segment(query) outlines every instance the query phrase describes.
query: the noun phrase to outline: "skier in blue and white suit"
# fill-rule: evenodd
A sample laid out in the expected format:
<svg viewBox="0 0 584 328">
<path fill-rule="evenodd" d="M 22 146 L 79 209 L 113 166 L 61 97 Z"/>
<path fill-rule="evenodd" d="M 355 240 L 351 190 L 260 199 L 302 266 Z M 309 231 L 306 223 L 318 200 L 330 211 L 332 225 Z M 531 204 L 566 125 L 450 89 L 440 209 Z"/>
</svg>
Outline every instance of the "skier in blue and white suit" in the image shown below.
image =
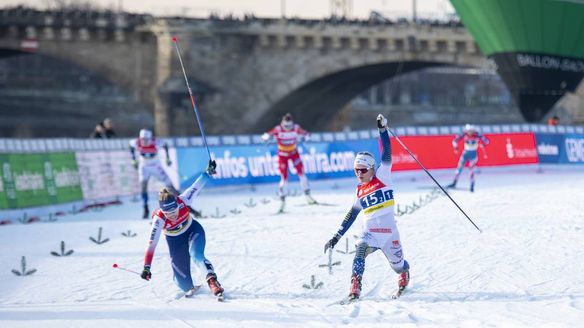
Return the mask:
<svg viewBox="0 0 584 328">
<path fill-rule="evenodd" d="M 140 277 L 146 280 L 150 280 L 152 276 L 151 267 L 155 250 L 161 234 L 165 235 L 169 250 L 175 283 L 188 297 L 192 296 L 197 289 L 194 285 L 191 273 L 191 261 L 200 267 L 204 266 L 207 271 L 206 279 L 210 289 L 214 295 L 221 296 L 224 290 L 219 283 L 212 264 L 204 255 L 206 240 L 206 234 L 200 223 L 191 217 L 189 207 L 194 201 L 212 174 L 215 174 L 216 163 L 211 159 L 207 168 L 192 185 L 181 194 L 176 197 L 168 188 L 163 188 L 159 194 L 159 209 L 155 210 L 152 216 L 152 226 L 147 248 L 144 259 L 144 268 Z"/>
<path fill-rule="evenodd" d="M 391 176 L 392 161 L 391 156 L 391 146 L 387 126 L 387 119 L 380 113 L 377 118 L 377 123 L 382 145 L 381 164 L 376 170 L 376 162 L 372 154 L 368 152 L 359 152 L 354 161 L 355 174 L 359 182 L 356 193 L 356 198 L 350 210 L 346 215 L 339 229 L 332 239 L 326 243 L 324 250 L 332 249 L 351 226 L 361 211 L 363 211 L 362 233 L 356 245 L 356 251 L 353 265 L 349 298 L 354 299 L 359 298 L 361 290 L 361 282 L 365 267 L 365 257 L 376 250 L 381 250 L 387 258 L 392 269 L 399 274 L 398 287 L 398 294 L 402 292 L 409 283 L 409 264 L 404 258 L 399 234 L 394 217 L 394 197 Z"/>
</svg>

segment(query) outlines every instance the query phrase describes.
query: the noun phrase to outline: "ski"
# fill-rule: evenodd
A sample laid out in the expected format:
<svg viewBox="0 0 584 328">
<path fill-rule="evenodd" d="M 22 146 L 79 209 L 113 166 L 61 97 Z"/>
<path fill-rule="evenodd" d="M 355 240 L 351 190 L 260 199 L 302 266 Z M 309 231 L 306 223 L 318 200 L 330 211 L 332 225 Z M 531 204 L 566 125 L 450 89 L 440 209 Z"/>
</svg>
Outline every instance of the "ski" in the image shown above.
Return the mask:
<svg viewBox="0 0 584 328">
<path fill-rule="evenodd" d="M 392 299 L 397 299 L 401 297 L 401 296 L 404 292 L 406 288 L 407 287 L 399 287 L 399 289 L 392 295 Z"/>
<path fill-rule="evenodd" d="M 202 286 L 203 285 L 196 285 L 191 289 L 185 292 L 180 292 L 176 294 L 175 299 L 176 300 L 177 300 L 184 297 L 187 298 L 193 298 L 196 293 Z"/>
<path fill-rule="evenodd" d="M 345 298 L 338 302 L 338 304 L 342 305 L 346 305 L 352 303 L 358 302 L 360 299 L 359 297 L 355 297 L 350 295 L 350 296 L 345 297 Z"/>
<path fill-rule="evenodd" d="M 225 300 L 225 296 L 223 292 L 221 293 L 220 293 L 216 295 L 215 295 L 217 299 L 218 302 L 224 302 Z"/>
<path fill-rule="evenodd" d="M 319 202 L 314 202 L 316 203 L 304 204 L 300 204 L 294 205 L 298 207 L 315 206 L 337 206 L 339 205 L 329 203 Z"/>
</svg>

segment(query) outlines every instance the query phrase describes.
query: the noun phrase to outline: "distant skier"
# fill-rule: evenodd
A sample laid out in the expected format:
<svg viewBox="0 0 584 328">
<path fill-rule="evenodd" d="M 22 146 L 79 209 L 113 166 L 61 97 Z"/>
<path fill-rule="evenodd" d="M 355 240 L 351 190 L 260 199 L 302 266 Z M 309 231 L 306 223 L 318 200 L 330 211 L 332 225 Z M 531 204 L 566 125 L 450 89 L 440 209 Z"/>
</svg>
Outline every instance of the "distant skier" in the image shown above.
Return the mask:
<svg viewBox="0 0 584 328">
<path fill-rule="evenodd" d="M 356 251 L 352 267 L 351 286 L 348 301 L 359 299 L 361 291 L 361 282 L 365 267 L 365 257 L 375 251 L 381 250 L 384 254 L 393 270 L 399 274 L 398 289 L 394 297 L 399 297 L 409 282 L 409 264 L 404 258 L 399 234 L 394 217 L 394 204 L 393 185 L 391 179 L 392 160 L 391 155 L 391 146 L 387 128 L 387 119 L 380 113 L 376 119 L 382 145 L 381 164 L 376 170 L 376 162 L 372 154 L 368 152 L 359 152 L 354 161 L 354 170 L 359 183 L 356 192 L 356 198 L 351 208 L 345 217 L 339 229 L 332 239 L 327 242 L 324 247 L 325 253 L 334 247 L 351 226 L 359 214 L 363 210 L 362 234 L 356 244 Z"/>
<path fill-rule="evenodd" d="M 167 144 L 159 141 L 154 138 L 151 131 L 147 129 L 141 129 L 139 133 L 139 138 L 130 141 L 130 150 L 132 158 L 132 164 L 138 171 L 144 209 L 143 218 L 147 219 L 149 215 L 148 200 L 148 181 L 152 175 L 164 183 L 170 192 L 176 195 L 179 193 L 172 184 L 172 182 L 164 170 L 158 158 L 158 151 L 159 147 L 163 147 L 166 154 L 166 163 L 169 167 L 172 163 L 169 157 L 168 148 Z M 137 150 L 139 155 L 139 160 L 136 159 L 135 150 Z"/>
<path fill-rule="evenodd" d="M 478 147 L 484 148 L 484 146 L 488 145 L 489 141 L 486 137 L 479 133 L 478 128 L 473 125 L 466 124 L 463 130 L 463 132 L 456 136 L 452 143 L 454 152 L 458 154 L 458 143 L 462 138 L 464 145 L 464 150 L 461 155 L 455 172 L 455 176 L 453 182 L 446 187 L 449 188 L 454 188 L 456 185 L 459 177 L 466 163 L 469 162 L 470 176 L 470 191 L 474 193 L 475 179 L 475 167 L 478 160 L 477 151 Z"/>
<path fill-rule="evenodd" d="M 175 284 L 184 292 L 186 297 L 192 296 L 197 289 L 193 283 L 191 275 L 191 259 L 197 266 L 204 266 L 207 272 L 206 278 L 208 286 L 213 294 L 222 298 L 224 290 L 217 280 L 217 276 L 211 263 L 204 254 L 206 239 L 205 232 L 202 226 L 191 216 L 188 208 L 193 202 L 212 174 L 215 174 L 216 162 L 210 160 L 208 166 L 192 185 L 181 194 L 176 197 L 168 188 L 163 188 L 159 194 L 159 204 L 160 208 L 154 211 L 152 217 L 152 227 L 144 261 L 144 266 L 141 277 L 147 281 L 152 277 L 151 268 L 153 257 L 160 235 L 164 232 L 168 245 Z"/>
<path fill-rule="evenodd" d="M 316 204 L 317 202 L 311 197 L 308 180 L 303 170 L 303 164 L 297 149 L 297 141 L 306 141 L 309 137 L 309 133 L 302 128 L 297 124 L 295 124 L 290 113 L 288 113 L 283 116 L 281 123 L 262 135 L 262 139 L 267 142 L 274 137 L 277 142 L 278 146 L 278 156 L 280 176 L 280 180 L 278 194 L 281 200 L 281 206 L 280 211 L 283 211 L 286 196 L 285 189 L 288 178 L 288 166 L 290 160 L 295 167 L 308 204 Z"/>
</svg>

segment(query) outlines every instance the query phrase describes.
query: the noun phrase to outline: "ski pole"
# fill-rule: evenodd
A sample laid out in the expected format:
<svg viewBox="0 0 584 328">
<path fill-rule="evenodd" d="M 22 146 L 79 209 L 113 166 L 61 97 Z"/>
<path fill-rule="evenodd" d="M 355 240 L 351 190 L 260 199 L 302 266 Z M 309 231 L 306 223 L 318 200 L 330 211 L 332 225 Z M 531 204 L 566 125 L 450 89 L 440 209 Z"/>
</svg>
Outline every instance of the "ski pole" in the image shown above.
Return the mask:
<svg viewBox="0 0 584 328">
<path fill-rule="evenodd" d="M 388 128 L 388 130 L 398 142 L 409 154 L 417 163 L 428 175 L 444 193 L 455 205 L 473 225 L 479 232 L 483 232 L 481 230 L 456 202 L 454 200 L 447 192 L 437 181 L 431 174 L 413 154 L 409 149 L 401 140 L 392 130 Z"/>
<path fill-rule="evenodd" d="M 114 269 L 118 269 L 122 270 L 139 275 L 140 275 L 142 274 L 136 271 L 133 271 L 133 270 L 122 267 L 121 268 L 118 264 L 114 263 L 113 266 Z"/>
<path fill-rule="evenodd" d="M 210 150 L 207 143 L 203 125 L 196 105 L 195 98 L 190 87 L 186 73 L 183 63 L 177 38 L 173 36 L 172 40 L 176 49 L 179 60 L 182 70 L 185 81 L 188 91 L 193 109 L 196 115 L 196 117 L 201 133 L 203 141 L 209 156 L 209 160 L 211 160 Z"/>
</svg>

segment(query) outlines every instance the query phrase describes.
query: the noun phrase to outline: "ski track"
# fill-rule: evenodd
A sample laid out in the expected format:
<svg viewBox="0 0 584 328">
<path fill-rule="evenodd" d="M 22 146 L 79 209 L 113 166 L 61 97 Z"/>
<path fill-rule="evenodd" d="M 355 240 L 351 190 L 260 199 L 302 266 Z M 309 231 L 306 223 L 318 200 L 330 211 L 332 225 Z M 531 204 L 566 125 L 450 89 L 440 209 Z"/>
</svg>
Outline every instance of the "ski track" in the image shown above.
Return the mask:
<svg viewBox="0 0 584 328">
<path fill-rule="evenodd" d="M 579 325 L 584 315 L 584 264 L 580 249 L 584 242 L 584 204 L 581 200 L 584 173 L 580 167 L 547 167 L 539 174 L 532 165 L 518 168 L 481 169 L 475 193 L 457 189 L 447 191 L 483 231 L 479 233 L 445 196 L 440 196 L 414 212 L 397 218 L 405 256 L 411 264 L 411 284 L 401 298 L 392 301 L 391 296 L 397 286 L 397 277 L 379 250 L 367 257 L 361 301 L 345 305 L 337 304 L 348 293 L 353 255 L 333 252 L 332 262 L 341 261 L 331 269 L 318 266 L 329 262 L 328 254 L 323 254 L 323 245 L 334 234 L 352 202 L 355 183 L 352 179 L 311 182 L 316 200 L 337 206 L 297 206 L 305 203 L 304 197 L 287 197 L 286 213 L 275 215 L 279 203 L 271 197 L 276 186 L 258 186 L 255 191 L 227 192 L 219 188 L 203 190 L 199 203 L 204 215 L 226 214 L 225 218 L 204 218 L 199 220 L 206 230 L 206 255 L 212 262 L 226 291 L 226 303 L 219 303 L 206 286 L 204 271 L 193 266 L 195 284 L 204 285 L 192 299 L 174 299 L 177 290 L 173 283 L 166 242 L 161 238 L 154 258 L 151 282 L 145 282 L 136 274 L 112 268 L 112 264 L 140 272 L 150 227 L 149 220 L 134 219 L 141 206 L 133 202 L 103 210 L 63 217 L 54 223 L 16 224 L 0 227 L 0 327 L 100 327 L 107 325 L 118 327 L 309 327 L 466 326 L 570 327 Z M 432 184 L 423 172 L 394 175 L 396 201 L 403 207 L 417 201 L 429 191 L 421 189 Z M 360 228 L 360 218 L 337 245 L 336 250 L 344 251 L 348 240 L 350 252 Z M 26 256 L 27 270 L 38 269 L 34 275 L 18 278 L 9 271 L 20 268 L 20 256 Z M 50 256 L 51 251 L 60 252 L 61 240 L 75 253 L 68 257 Z M 97 238 L 98 227 L 109 241 L 100 246 L 88 240 L 90 236 Z M 449 181 L 451 171 L 436 171 L 438 181 Z M 303 285 L 311 285 L 311 276 L 324 285 L 318 289 L 305 289 Z M 459 182 L 463 188 L 468 184 L 466 171 Z M 121 236 L 129 230 L 138 234 L 133 238 Z M 271 199 L 264 205 L 260 199 Z M 236 208 L 242 213 L 229 213 Z"/>
</svg>

